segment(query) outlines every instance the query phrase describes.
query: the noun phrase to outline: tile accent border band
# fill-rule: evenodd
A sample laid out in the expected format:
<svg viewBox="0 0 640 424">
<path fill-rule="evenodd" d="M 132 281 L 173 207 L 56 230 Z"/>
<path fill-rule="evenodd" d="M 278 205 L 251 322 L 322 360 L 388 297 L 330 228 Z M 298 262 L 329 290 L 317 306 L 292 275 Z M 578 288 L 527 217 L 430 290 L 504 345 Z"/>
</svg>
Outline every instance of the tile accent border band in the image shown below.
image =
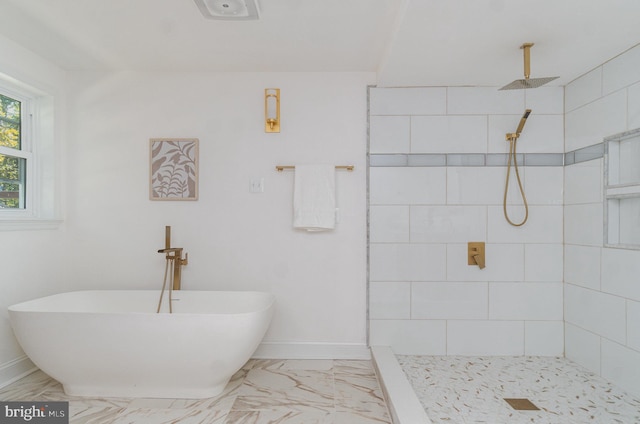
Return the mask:
<svg viewBox="0 0 640 424">
<path fill-rule="evenodd" d="M 477 153 L 455 154 L 379 154 L 369 154 L 369 167 L 433 167 L 456 166 L 474 167 L 495 166 L 507 166 L 508 154 L 489 154 Z M 518 166 L 565 166 L 602 158 L 604 154 L 604 142 L 565 153 L 521 153 L 516 155 Z"/>
</svg>

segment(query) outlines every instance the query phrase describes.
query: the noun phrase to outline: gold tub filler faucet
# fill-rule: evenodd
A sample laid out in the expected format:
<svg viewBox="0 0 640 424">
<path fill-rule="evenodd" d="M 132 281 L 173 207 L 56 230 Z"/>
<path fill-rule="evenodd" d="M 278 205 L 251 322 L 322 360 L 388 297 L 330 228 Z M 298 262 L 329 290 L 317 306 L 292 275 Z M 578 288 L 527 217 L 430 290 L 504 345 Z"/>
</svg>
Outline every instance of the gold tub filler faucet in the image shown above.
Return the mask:
<svg viewBox="0 0 640 424">
<path fill-rule="evenodd" d="M 172 314 L 172 290 L 181 290 L 181 267 L 188 265 L 188 253 L 184 253 L 186 257 L 182 258 L 184 248 L 171 248 L 171 226 L 165 226 L 165 248 L 158 250 L 158 253 L 166 253 L 166 263 L 163 284 L 158 305 L 157 312 L 158 314 L 160 311 L 163 297 L 167 283 L 167 277 L 171 274 L 171 280 L 169 286 L 169 310 Z"/>
</svg>

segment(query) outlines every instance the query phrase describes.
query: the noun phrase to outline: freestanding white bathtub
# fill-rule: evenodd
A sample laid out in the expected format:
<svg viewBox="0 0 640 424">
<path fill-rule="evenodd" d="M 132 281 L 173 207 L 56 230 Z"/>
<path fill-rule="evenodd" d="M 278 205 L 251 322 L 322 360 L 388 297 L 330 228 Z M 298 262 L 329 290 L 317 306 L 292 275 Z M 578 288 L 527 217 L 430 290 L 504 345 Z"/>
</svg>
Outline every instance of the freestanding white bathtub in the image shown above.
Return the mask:
<svg viewBox="0 0 640 424">
<path fill-rule="evenodd" d="M 234 373 L 238 371 L 252 355 L 261 341 L 270 323 L 274 306 L 274 296 L 266 292 L 173 291 L 173 314 L 156 312 L 160 292 L 156 290 L 140 291 L 77 291 L 45 297 L 10 306 L 9 313 L 12 326 L 19 342 L 26 353 L 39 368 L 62 383 L 65 391 L 68 395 L 103 397 L 204 398 L 219 395 Z M 166 291 L 163 302 L 163 310 L 168 310 Z"/>
</svg>

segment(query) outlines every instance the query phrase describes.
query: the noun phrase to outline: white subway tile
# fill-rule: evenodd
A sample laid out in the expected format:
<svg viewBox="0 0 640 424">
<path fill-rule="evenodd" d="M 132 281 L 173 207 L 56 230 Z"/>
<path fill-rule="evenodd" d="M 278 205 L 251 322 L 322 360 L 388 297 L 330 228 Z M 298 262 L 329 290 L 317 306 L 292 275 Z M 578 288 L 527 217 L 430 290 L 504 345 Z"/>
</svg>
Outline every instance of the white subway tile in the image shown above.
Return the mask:
<svg viewBox="0 0 640 424">
<path fill-rule="evenodd" d="M 524 188 L 527 199 L 529 205 L 563 205 L 564 191 L 564 170 L 562 166 L 541 166 L 537 167 L 526 167 L 526 178 L 524 182 Z"/>
<path fill-rule="evenodd" d="M 564 121 L 562 115 L 537 115 L 532 112 L 527 120 L 524 128 L 520 136 L 517 141 L 516 148 L 517 153 L 564 153 Z M 506 132 L 510 133 L 515 132 L 520 121 L 522 115 L 512 116 L 504 116 L 500 115 L 490 117 L 489 146 L 489 152 L 496 153 L 508 153 L 509 149 L 509 144 L 505 138 Z"/>
<path fill-rule="evenodd" d="M 598 290 L 600 289 L 601 258 L 600 260 L 601 251 L 601 247 L 592 247 L 566 244 L 564 249 L 565 253 L 564 258 L 564 278 L 565 282 L 591 289 Z"/>
<path fill-rule="evenodd" d="M 524 323 L 520 321 L 453 320 L 447 322 L 447 355 L 462 355 L 466 356 L 485 355 L 524 355 Z"/>
<path fill-rule="evenodd" d="M 563 115 L 538 115 L 532 112 L 528 119 L 519 139 L 517 145 L 517 152 L 524 153 L 564 153 L 564 119 Z"/>
<path fill-rule="evenodd" d="M 411 312 L 411 283 L 407 282 L 371 282 L 369 294 L 369 313 L 370 319 L 409 319 Z"/>
<path fill-rule="evenodd" d="M 640 351 L 640 302 L 630 300 L 626 300 L 627 308 L 627 345 L 631 348 Z"/>
<path fill-rule="evenodd" d="M 513 232 L 515 228 L 524 229 L 522 225 L 511 228 L 505 225 L 510 225 L 507 220 L 507 216 L 512 223 L 517 224 L 523 224 L 527 213 L 527 208 L 525 208 L 522 195 L 519 190 L 516 178 L 512 173 L 510 181 L 507 200 L 506 213 L 503 206 L 489 206 L 488 216 L 494 215 L 489 220 L 489 224 L 490 240 L 495 241 L 492 237 L 498 237 L 503 238 L 507 235 Z M 521 176 L 523 186 L 525 182 L 524 176 Z M 521 239 L 520 242 L 528 242 L 528 240 Z"/>
<path fill-rule="evenodd" d="M 530 283 L 519 282 L 515 283 L 489 283 L 489 318 L 499 320 L 563 320 L 563 290 L 562 283 Z"/>
<path fill-rule="evenodd" d="M 631 86 L 628 90 L 628 118 L 627 116 L 629 130 L 634 129 L 640 127 L 640 83 Z"/>
<path fill-rule="evenodd" d="M 564 242 L 568 244 L 575 244 L 593 246 L 603 246 L 603 209 L 601 203 L 590 203 L 592 204 L 569 205 L 565 205 L 564 210 Z"/>
<path fill-rule="evenodd" d="M 447 92 L 447 113 L 457 115 L 503 114 L 511 114 L 518 111 L 524 112 L 524 90 L 510 90 L 500 91 L 495 87 L 448 87 Z"/>
<path fill-rule="evenodd" d="M 370 153 L 406 153 L 410 152 L 410 116 L 370 116 Z"/>
<path fill-rule="evenodd" d="M 411 319 L 487 319 L 487 298 L 488 292 L 487 283 L 441 282 L 413 282 L 411 296 Z"/>
<path fill-rule="evenodd" d="M 443 243 L 449 243 L 464 242 L 470 240 L 486 240 L 486 207 L 482 206 L 411 206 L 410 229 L 412 242 Z"/>
<path fill-rule="evenodd" d="M 446 93 L 447 89 L 443 87 L 430 87 L 428 88 L 372 88 L 370 91 L 370 115 L 415 115 L 446 114 Z"/>
<path fill-rule="evenodd" d="M 640 286 L 638 277 L 640 274 L 640 251 L 623 249 L 604 248 L 602 251 L 602 291 L 631 299 L 636 301 L 640 301 Z"/>
<path fill-rule="evenodd" d="M 562 320 L 557 321 L 529 321 L 525 322 L 525 355 L 538 356 L 564 356 L 564 324 Z"/>
<path fill-rule="evenodd" d="M 502 207 L 496 206 L 488 206 L 488 241 L 492 243 L 563 243 L 562 225 L 563 227 L 563 206 L 529 206 L 529 216 L 527 221 L 523 226 L 517 227 L 511 225 L 506 221 Z M 512 221 L 521 222 L 521 214 L 509 215 Z"/>
<path fill-rule="evenodd" d="M 634 396 L 640 396 L 640 352 L 633 350 L 614 342 L 604 339 L 602 341 L 602 376 L 613 383 L 619 386 Z"/>
<path fill-rule="evenodd" d="M 501 153 L 505 154 L 509 152 L 509 143 L 506 139 L 506 134 L 515 132 L 522 116 L 518 110 L 512 110 L 509 114 L 501 115 L 490 115 L 488 118 L 488 153 Z"/>
<path fill-rule="evenodd" d="M 411 120 L 411 153 L 485 153 L 487 149 L 487 116 L 413 116 Z"/>
<path fill-rule="evenodd" d="M 448 281 L 522 281 L 524 277 L 524 248 L 522 244 L 486 244 L 485 248 L 486 266 L 482 271 L 478 266 L 467 264 L 467 243 L 461 244 L 451 243 L 447 245 L 447 277 Z M 468 240 L 471 241 L 483 241 L 481 240 Z"/>
<path fill-rule="evenodd" d="M 600 357 L 601 337 L 593 333 L 573 325 L 569 323 L 565 322 L 565 356 L 569 359 L 594 372 L 600 375 Z"/>
<path fill-rule="evenodd" d="M 559 243 L 557 244 L 524 244 L 525 254 L 525 281 L 536 282 L 559 282 L 563 280 L 563 245 Z"/>
<path fill-rule="evenodd" d="M 445 167 L 421 168 L 398 168 L 374 167 L 370 170 L 370 205 L 391 204 L 444 204 L 446 200 L 446 171 Z"/>
<path fill-rule="evenodd" d="M 532 90 L 525 90 L 525 108 L 532 109 L 532 112 L 536 114 L 558 114 L 562 115 L 564 112 L 564 88 L 562 87 L 545 86 Z"/>
<path fill-rule="evenodd" d="M 564 153 L 564 122 L 563 115 L 550 115 L 536 114 L 534 110 L 530 115 L 520 136 L 517 143 L 516 148 L 517 153 Z M 495 115 L 489 116 L 488 139 L 488 153 L 509 153 L 509 143 L 506 139 L 506 134 L 515 132 L 523 114 L 512 114 L 508 115 Z"/>
<path fill-rule="evenodd" d="M 565 151 L 571 151 L 601 142 L 603 138 L 626 130 L 627 104 L 627 97 L 625 91 L 618 91 L 572 111 L 568 112 L 565 116 Z"/>
<path fill-rule="evenodd" d="M 565 291 L 564 295 L 565 303 L 565 321 L 602 336 L 618 342 L 624 343 L 626 339 L 626 326 L 625 299 L 620 297 L 580 287 L 570 284 L 565 284 Z"/>
<path fill-rule="evenodd" d="M 568 84 L 565 88 L 565 113 L 573 110 L 597 99 L 602 97 L 602 67 L 598 67 Z"/>
<path fill-rule="evenodd" d="M 596 159 L 590 161 L 573 164 L 564 168 L 565 174 L 565 178 L 564 183 L 565 187 L 564 202 L 569 205 L 574 204 L 602 202 L 603 198 L 602 186 L 603 180 L 603 173 L 602 169 L 603 159 Z"/>
<path fill-rule="evenodd" d="M 370 247 L 370 281 L 441 281 L 445 279 L 446 255 L 446 246 L 438 244 L 382 244 L 372 243 Z"/>
<path fill-rule="evenodd" d="M 503 200 L 503 194 L 505 179 L 505 169 L 501 167 L 447 167 L 447 204 L 452 205 L 460 204 L 469 205 L 501 205 Z M 513 200 L 519 192 L 517 190 L 517 184 L 511 184 L 509 192 L 509 200 Z"/>
<path fill-rule="evenodd" d="M 372 205 L 370 208 L 370 242 L 409 242 L 409 206 L 390 206 Z"/>
<path fill-rule="evenodd" d="M 640 81 L 640 46 L 636 46 L 620 55 L 607 62 L 602 66 L 603 70 L 603 94 L 605 95 L 633 84 Z"/>
<path fill-rule="evenodd" d="M 395 354 L 404 355 L 446 355 L 446 321 L 428 320 L 371 320 L 370 325 L 370 345 L 375 346 L 390 346 Z"/>
</svg>

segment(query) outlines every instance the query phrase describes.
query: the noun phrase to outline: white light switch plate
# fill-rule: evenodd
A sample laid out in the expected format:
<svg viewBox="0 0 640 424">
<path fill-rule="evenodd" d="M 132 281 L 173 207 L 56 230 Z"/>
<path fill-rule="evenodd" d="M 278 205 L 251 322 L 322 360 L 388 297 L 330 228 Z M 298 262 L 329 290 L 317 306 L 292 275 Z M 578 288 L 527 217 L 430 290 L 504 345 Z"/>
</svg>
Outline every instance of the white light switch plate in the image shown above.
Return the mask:
<svg viewBox="0 0 640 424">
<path fill-rule="evenodd" d="M 260 193 L 264 192 L 264 178 L 253 178 L 251 179 L 250 188 L 250 192 L 253 193 Z"/>
</svg>

